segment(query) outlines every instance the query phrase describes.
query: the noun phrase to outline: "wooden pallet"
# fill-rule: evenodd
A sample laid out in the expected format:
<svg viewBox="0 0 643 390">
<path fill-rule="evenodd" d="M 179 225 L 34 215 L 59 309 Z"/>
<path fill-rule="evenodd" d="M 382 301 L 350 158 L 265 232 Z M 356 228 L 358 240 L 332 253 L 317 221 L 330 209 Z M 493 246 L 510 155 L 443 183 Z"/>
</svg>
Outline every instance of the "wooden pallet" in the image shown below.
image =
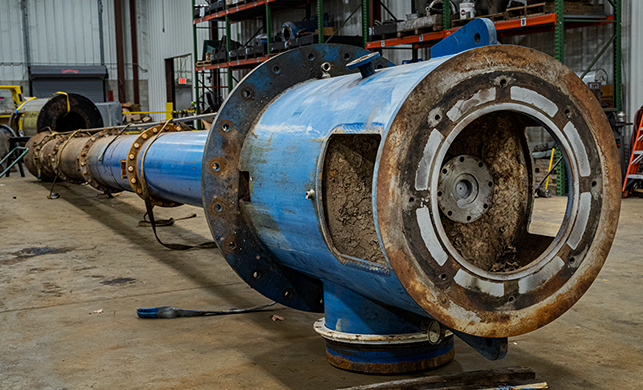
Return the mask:
<svg viewBox="0 0 643 390">
<path fill-rule="evenodd" d="M 202 67 L 213 64 L 212 63 L 212 62 L 208 60 L 204 61 L 197 61 L 195 65 L 197 67 Z"/>
<path fill-rule="evenodd" d="M 424 33 L 442 30 L 442 15 L 430 15 L 406 21 L 402 21 L 396 25 L 397 29 L 396 37 L 401 38 L 412 35 L 419 35 Z"/>
<path fill-rule="evenodd" d="M 564 1 L 564 14 L 567 15 L 602 16 L 606 16 L 604 4 L 590 4 L 579 2 Z M 551 13 L 555 12 L 555 4 L 549 2 L 545 4 L 544 13 Z"/>
</svg>

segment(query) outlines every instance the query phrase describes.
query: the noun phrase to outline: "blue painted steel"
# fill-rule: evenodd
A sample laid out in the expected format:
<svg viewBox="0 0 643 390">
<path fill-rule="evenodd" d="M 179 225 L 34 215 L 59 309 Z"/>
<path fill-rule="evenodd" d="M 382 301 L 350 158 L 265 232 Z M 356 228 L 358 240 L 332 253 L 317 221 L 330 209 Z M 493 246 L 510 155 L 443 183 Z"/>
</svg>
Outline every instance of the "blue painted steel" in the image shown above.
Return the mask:
<svg viewBox="0 0 643 390">
<path fill-rule="evenodd" d="M 151 193 L 161 198 L 195 206 L 202 207 L 201 184 L 201 164 L 208 131 L 203 130 L 162 134 L 150 147 L 145 158 L 144 171 L 146 180 L 150 188 Z"/>
<path fill-rule="evenodd" d="M 390 267 L 381 268 L 364 261 L 341 263 L 329 249 L 323 235 L 319 213 L 314 201 L 305 198 L 306 191 L 321 189 L 319 167 L 327 143 L 334 130 L 346 133 L 381 134 L 383 140 L 397 112 L 415 86 L 437 67 L 450 57 L 444 57 L 420 63 L 384 69 L 365 79 L 357 74 L 311 81 L 294 86 L 275 99 L 265 111 L 245 141 L 241 158 L 241 170 L 251 173 L 251 201 L 244 205 L 261 240 L 282 263 L 301 272 L 326 281 L 330 281 L 374 300 L 426 316 L 426 312 L 410 297 Z M 375 221 L 377 226 L 377 214 L 374 208 Z M 377 178 L 377 161 L 374 174 Z M 373 186 L 374 197 L 376 185 L 374 181 Z"/>
<path fill-rule="evenodd" d="M 171 201 L 202 207 L 201 186 L 201 163 L 208 131 L 190 131 L 186 132 L 163 133 L 150 145 L 145 157 L 143 171 L 151 193 L 156 196 Z M 115 137 L 107 137 L 99 139 L 92 147 L 88 162 L 91 175 L 110 187 L 131 192 L 131 188 L 126 178 L 121 178 L 121 160 L 126 159 L 132 144 L 136 139 L 138 135 L 126 135 Z M 139 157 L 139 164 L 143 153 Z"/>
<path fill-rule="evenodd" d="M 346 333 L 361 334 L 378 334 L 383 335 L 413 333 L 423 332 L 420 328 L 383 307 L 365 298 L 360 295 L 329 282 L 324 282 L 324 289 L 325 325 L 328 329 Z"/>
<path fill-rule="evenodd" d="M 351 291 L 329 282 L 324 282 L 325 327 L 334 331 L 359 335 L 399 335 L 423 332 L 418 323 L 414 324 L 385 308 Z M 327 340 L 327 354 L 354 363 L 381 364 L 394 366 L 405 363 L 425 361 L 447 354 L 453 349 L 453 336 L 435 345 L 431 345 L 428 341 L 416 342 L 401 342 L 381 345 L 340 342 Z"/>
<path fill-rule="evenodd" d="M 374 74 L 375 72 L 372 62 L 380 56 L 379 52 L 374 52 L 367 55 L 357 59 L 353 61 L 346 65 L 346 68 L 349 69 L 359 68 L 360 73 L 364 79 Z"/>
<path fill-rule="evenodd" d="M 498 44 L 496 30 L 492 21 L 486 18 L 479 18 L 470 22 L 446 38 L 439 42 L 430 49 L 431 58 L 436 58 L 444 56 L 456 54 L 467 50 L 479 47 Z"/>
<path fill-rule="evenodd" d="M 87 163 L 90 172 L 90 176 L 110 188 L 125 191 L 132 191 L 127 178 L 121 178 L 121 169 L 120 160 L 126 159 L 132 144 L 137 137 L 132 135 L 127 136 L 109 137 L 100 138 L 95 143 L 90 150 Z"/>
</svg>

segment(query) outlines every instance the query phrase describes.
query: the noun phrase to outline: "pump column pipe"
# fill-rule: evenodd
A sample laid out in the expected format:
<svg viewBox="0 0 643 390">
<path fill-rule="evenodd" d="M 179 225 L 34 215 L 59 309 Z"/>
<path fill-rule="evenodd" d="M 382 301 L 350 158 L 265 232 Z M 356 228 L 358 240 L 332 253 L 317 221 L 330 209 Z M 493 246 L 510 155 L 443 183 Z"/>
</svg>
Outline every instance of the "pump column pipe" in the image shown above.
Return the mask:
<svg viewBox="0 0 643 390">
<path fill-rule="evenodd" d="M 128 135 L 115 130 L 105 130 L 92 135 L 80 132 L 75 133 L 71 139 L 69 135 L 52 134 L 48 131 L 40 133 L 27 143 L 30 150 L 25 159 L 26 166 L 33 175 L 48 180 L 59 179 L 78 183 L 87 182 L 96 189 L 109 192 L 131 191 L 140 194 L 141 177 L 143 173 L 153 202 L 157 205 L 170 207 L 185 204 L 202 207 L 200 176 L 202 156 L 208 131 L 186 131 L 186 128 L 178 124 L 172 124 L 167 126 L 160 125 L 149 128 L 140 134 Z M 164 132 L 156 135 L 164 127 Z"/>
<path fill-rule="evenodd" d="M 156 204 L 197 203 L 193 188 L 202 188 L 202 204 L 211 231 L 226 261 L 249 286 L 271 299 L 294 309 L 324 313 L 314 329 L 325 338 L 329 363 L 354 371 L 385 373 L 415 370 L 441 365 L 452 359 L 454 334 L 489 359 L 501 359 L 507 352 L 507 337 L 528 333 L 554 321 L 580 299 L 596 278 L 608 254 L 618 223 L 621 189 L 618 155 L 611 127 L 593 94 L 573 72 L 551 57 L 528 48 L 497 44 L 493 22 L 478 18 L 431 48 L 431 60 L 397 67 L 360 47 L 324 44 L 301 47 L 276 56 L 259 65 L 237 84 L 222 106 L 209 132 L 184 132 L 172 124 L 158 137 L 160 125 L 133 136 L 105 133 L 86 137 L 79 131 L 73 138 L 87 138 L 77 161 L 84 180 L 98 187 L 138 190 L 144 173 Z M 524 128 L 531 126 L 543 126 L 555 140 L 566 163 L 568 182 L 567 209 L 558 232 L 549 235 L 528 230 L 533 206 L 533 166 Z M 75 164 L 53 165 L 55 154 L 68 163 L 77 151 L 76 140 L 51 133 L 29 147 L 33 151 L 31 173 L 37 164 L 54 177 Z M 202 153 L 200 182 L 195 174 Z"/>
</svg>

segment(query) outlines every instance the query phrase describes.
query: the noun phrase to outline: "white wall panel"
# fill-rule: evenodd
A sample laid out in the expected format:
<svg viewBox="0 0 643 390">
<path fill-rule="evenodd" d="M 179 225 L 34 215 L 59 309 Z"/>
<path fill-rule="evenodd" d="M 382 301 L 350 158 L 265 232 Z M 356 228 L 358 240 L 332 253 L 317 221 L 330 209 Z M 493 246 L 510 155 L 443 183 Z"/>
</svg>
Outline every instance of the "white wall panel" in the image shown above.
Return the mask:
<svg viewBox="0 0 643 390">
<path fill-rule="evenodd" d="M 22 21 L 22 14 L 19 0 L 0 0 L 0 80 L 13 81 L 22 80 L 26 80 L 26 74 Z"/>
<path fill-rule="evenodd" d="M 142 61 L 141 66 L 148 70 L 147 77 L 149 81 L 149 110 L 163 110 L 166 101 L 165 66 L 165 58 L 193 53 L 193 37 L 191 0 L 140 0 L 138 13 L 144 21 L 139 26 L 146 24 L 146 29 L 139 28 L 139 59 L 146 58 L 146 62 Z M 208 39 L 208 30 L 200 28 L 197 32 L 197 45 L 200 57 L 203 39 Z M 197 61 L 193 57 L 191 62 Z M 193 73 L 193 82 L 196 82 Z"/>
</svg>

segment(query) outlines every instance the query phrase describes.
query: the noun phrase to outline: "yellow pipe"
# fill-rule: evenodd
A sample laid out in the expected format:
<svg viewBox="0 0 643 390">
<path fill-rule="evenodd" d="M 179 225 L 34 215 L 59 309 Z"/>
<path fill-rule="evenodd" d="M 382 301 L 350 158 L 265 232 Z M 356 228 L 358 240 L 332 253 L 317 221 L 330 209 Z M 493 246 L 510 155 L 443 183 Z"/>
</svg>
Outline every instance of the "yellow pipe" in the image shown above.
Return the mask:
<svg viewBox="0 0 643 390">
<path fill-rule="evenodd" d="M 548 173 L 550 172 L 552 167 L 554 155 L 555 149 L 556 148 L 552 148 L 549 165 L 547 172 Z M 549 189 L 548 188 L 549 179 L 551 175 L 548 175 L 547 178 L 545 186 L 545 189 Z"/>
</svg>

